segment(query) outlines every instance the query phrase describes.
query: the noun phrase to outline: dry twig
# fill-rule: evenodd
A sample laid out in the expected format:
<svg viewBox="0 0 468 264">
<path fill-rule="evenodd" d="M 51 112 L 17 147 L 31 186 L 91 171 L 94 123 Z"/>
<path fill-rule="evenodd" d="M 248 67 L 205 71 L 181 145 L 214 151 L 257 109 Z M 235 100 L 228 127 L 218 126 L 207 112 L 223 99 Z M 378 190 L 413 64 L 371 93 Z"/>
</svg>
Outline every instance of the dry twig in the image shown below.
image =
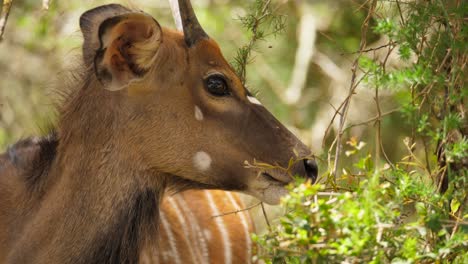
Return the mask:
<svg viewBox="0 0 468 264">
<path fill-rule="evenodd" d="M 341 152 L 342 146 L 341 141 L 343 134 L 343 130 L 349 108 L 351 98 L 354 93 L 357 87 L 356 83 L 357 75 L 358 61 L 361 55 L 366 46 L 367 42 L 367 34 L 370 21 L 373 14 L 376 8 L 377 0 L 373 0 L 371 4 L 366 18 L 361 28 L 361 41 L 359 50 L 361 51 L 356 58 L 353 63 L 352 68 L 352 74 L 350 86 L 348 95 L 344 102 L 343 107 L 341 110 L 340 117 L 338 133 L 336 139 L 336 147 L 333 170 L 331 171 L 331 175 L 336 179 L 338 171 L 339 164 L 339 160 Z"/>
<path fill-rule="evenodd" d="M 373 122 L 380 120 L 383 117 L 392 114 L 401 110 L 400 108 L 396 108 L 386 112 L 382 113 L 381 114 L 366 120 L 362 122 L 349 125 L 345 128 L 343 130 L 345 131 L 350 129 L 351 128 L 359 126 L 366 125 Z"/>
<path fill-rule="evenodd" d="M 271 227 L 270 222 L 266 213 L 265 206 L 264 208 L 264 203 L 262 202 L 260 202 L 262 210 L 262 212 L 268 227 L 271 233 L 272 228 L 271 230 Z"/>
<path fill-rule="evenodd" d="M 377 138 L 376 155 L 376 160 L 375 164 L 379 164 L 378 163 L 380 159 L 380 153 L 382 153 L 388 165 L 389 164 L 392 168 L 396 168 L 395 167 L 388 157 L 384 149 L 383 143 L 381 139 L 381 121 L 382 113 L 380 105 L 379 93 L 379 89 L 378 85 L 375 89 L 375 98 L 376 106 L 378 114 L 378 118 L 376 122 L 377 127 L 376 140 Z M 384 72 L 386 71 L 386 64 L 390 55 L 393 51 L 395 47 L 394 45 L 390 45 L 388 49 L 388 51 L 382 63 L 382 67 Z"/>
<path fill-rule="evenodd" d="M 14 0 L 4 0 L 3 3 L 2 9 L 0 15 L 0 43 L 3 39 L 3 36 L 8 18 L 10 13 L 11 8 L 13 1 Z"/>
<path fill-rule="evenodd" d="M 218 215 L 215 215 L 211 216 L 211 218 L 222 217 L 227 215 L 236 214 L 240 212 L 247 211 L 256 207 L 260 205 L 262 203 L 260 202 L 259 202 L 255 204 L 247 207 L 245 208 L 240 209 L 233 211 L 226 212 Z"/>
</svg>

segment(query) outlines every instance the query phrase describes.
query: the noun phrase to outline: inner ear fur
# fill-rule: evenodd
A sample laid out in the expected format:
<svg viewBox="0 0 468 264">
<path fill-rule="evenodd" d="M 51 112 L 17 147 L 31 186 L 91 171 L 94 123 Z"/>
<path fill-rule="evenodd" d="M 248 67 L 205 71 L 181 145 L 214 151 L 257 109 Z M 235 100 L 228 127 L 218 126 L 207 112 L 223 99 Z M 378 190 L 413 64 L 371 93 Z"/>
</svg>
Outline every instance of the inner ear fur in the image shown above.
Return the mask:
<svg viewBox="0 0 468 264">
<path fill-rule="evenodd" d="M 96 52 L 100 46 L 100 42 L 98 33 L 100 25 L 106 20 L 113 17 L 133 12 L 129 9 L 118 4 L 110 4 L 97 7 L 87 11 L 81 15 L 79 23 L 80 23 L 80 28 L 82 32 L 84 40 L 83 47 L 83 59 L 86 66 L 88 67 L 93 65 Z"/>
<path fill-rule="evenodd" d="M 129 13 L 112 17 L 101 23 L 98 33 L 99 37 L 100 45 L 95 57 L 94 62 L 95 71 L 98 79 L 102 82 L 105 88 L 109 90 L 119 90 L 125 87 L 131 82 L 140 79 L 150 68 L 154 63 L 155 57 L 161 42 L 162 32 L 160 25 L 150 16 L 144 13 Z"/>
</svg>

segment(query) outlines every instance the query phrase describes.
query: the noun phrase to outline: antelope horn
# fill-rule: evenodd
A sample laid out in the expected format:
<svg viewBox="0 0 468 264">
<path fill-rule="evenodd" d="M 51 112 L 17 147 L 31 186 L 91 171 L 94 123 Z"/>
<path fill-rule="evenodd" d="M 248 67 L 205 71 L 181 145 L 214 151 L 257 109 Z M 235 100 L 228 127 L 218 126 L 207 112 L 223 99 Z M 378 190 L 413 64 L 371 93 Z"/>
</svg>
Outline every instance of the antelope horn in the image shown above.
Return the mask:
<svg viewBox="0 0 468 264">
<path fill-rule="evenodd" d="M 179 9 L 180 19 L 181 20 L 186 44 L 190 47 L 191 46 L 201 39 L 209 38 L 199 23 L 197 18 L 193 10 L 190 0 L 178 0 L 178 5 Z M 173 7 L 176 0 L 171 0 L 171 8 L 173 8 L 174 20 L 175 18 L 177 24 L 178 19 Z"/>
</svg>

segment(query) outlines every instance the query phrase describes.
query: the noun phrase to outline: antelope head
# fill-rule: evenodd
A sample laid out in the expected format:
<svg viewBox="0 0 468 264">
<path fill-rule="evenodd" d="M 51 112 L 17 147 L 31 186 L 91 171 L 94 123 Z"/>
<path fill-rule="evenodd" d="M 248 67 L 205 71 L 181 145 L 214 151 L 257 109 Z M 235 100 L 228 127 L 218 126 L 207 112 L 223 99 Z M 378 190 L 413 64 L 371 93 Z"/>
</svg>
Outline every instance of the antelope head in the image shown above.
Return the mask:
<svg viewBox="0 0 468 264">
<path fill-rule="evenodd" d="M 80 19 L 80 24 L 84 37 L 83 54 L 85 63 L 94 75 L 99 89 L 106 93 L 113 93 L 116 103 L 115 116 L 124 113 L 126 117 L 123 127 L 128 151 L 140 157 L 137 166 L 167 174 L 192 187 L 200 186 L 245 192 L 271 204 L 278 203 L 280 197 L 286 193 L 284 186 L 293 180 L 292 175 L 298 175 L 316 180 L 317 167 L 308 148 L 279 122 L 244 86 L 239 78 L 223 56 L 217 43 L 207 35 L 199 24 L 189 1 L 179 1 L 183 33 L 161 27 L 150 15 L 114 4 L 99 7 L 84 13 Z M 266 166 L 257 164 L 271 164 Z"/>
</svg>

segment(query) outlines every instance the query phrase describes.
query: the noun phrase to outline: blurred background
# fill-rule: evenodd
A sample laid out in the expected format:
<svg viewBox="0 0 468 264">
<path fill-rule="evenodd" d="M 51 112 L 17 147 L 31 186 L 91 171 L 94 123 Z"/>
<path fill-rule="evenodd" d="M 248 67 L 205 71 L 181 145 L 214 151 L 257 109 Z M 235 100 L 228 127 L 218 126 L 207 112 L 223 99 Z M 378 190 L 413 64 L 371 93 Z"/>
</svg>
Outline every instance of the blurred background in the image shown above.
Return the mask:
<svg viewBox="0 0 468 264">
<path fill-rule="evenodd" d="M 326 1 L 291 1 L 273 1 L 276 12 L 285 18 L 284 32 L 258 42 L 247 67 L 247 86 L 256 93 L 258 98 L 278 118 L 302 138 L 321 159 L 320 166 L 326 170 L 326 153 L 335 136 L 338 120 L 333 123 L 329 134 L 324 138 L 325 132 L 336 110 L 346 97 L 351 81 L 351 66 L 358 50 L 361 37 L 361 25 L 367 13 L 365 2 L 360 0 Z M 0 44 L 0 151 L 4 151 L 8 145 L 22 138 L 43 133 L 40 129 L 55 121 L 54 107 L 55 89 L 60 89 L 60 76 L 66 75 L 74 61 L 80 60 L 82 38 L 78 23 L 80 15 L 88 9 L 109 2 L 98 0 L 94 1 L 86 0 L 48 1 L 48 7 L 39 0 L 15 0 L 13 4 L 3 40 Z M 218 41 L 228 61 L 232 61 L 239 47 L 247 43 L 250 36 L 238 18 L 248 13 L 253 1 L 228 0 L 192 0 L 199 20 L 209 35 Z M 390 114 L 382 122 L 382 142 L 389 158 L 400 156 L 404 149 L 403 138 L 407 128 L 399 115 Z M 346 125 L 358 124 L 376 116 L 374 90 L 360 84 L 352 101 Z M 168 2 L 164 0 L 133 0 L 129 1 L 112 1 L 151 13 L 162 26 L 175 28 Z M 366 142 L 364 148 L 373 149 L 375 133 L 370 122 L 363 126 L 359 125 L 346 130 L 343 142 Z M 382 113 L 395 109 L 398 99 L 398 92 L 381 91 L 380 96 Z M 371 30 L 367 37 L 368 48 L 379 47 L 389 41 Z M 365 55 L 377 59 L 386 55 L 378 49 Z M 397 65 L 402 62 L 392 55 L 387 60 L 387 65 Z"/>
</svg>

